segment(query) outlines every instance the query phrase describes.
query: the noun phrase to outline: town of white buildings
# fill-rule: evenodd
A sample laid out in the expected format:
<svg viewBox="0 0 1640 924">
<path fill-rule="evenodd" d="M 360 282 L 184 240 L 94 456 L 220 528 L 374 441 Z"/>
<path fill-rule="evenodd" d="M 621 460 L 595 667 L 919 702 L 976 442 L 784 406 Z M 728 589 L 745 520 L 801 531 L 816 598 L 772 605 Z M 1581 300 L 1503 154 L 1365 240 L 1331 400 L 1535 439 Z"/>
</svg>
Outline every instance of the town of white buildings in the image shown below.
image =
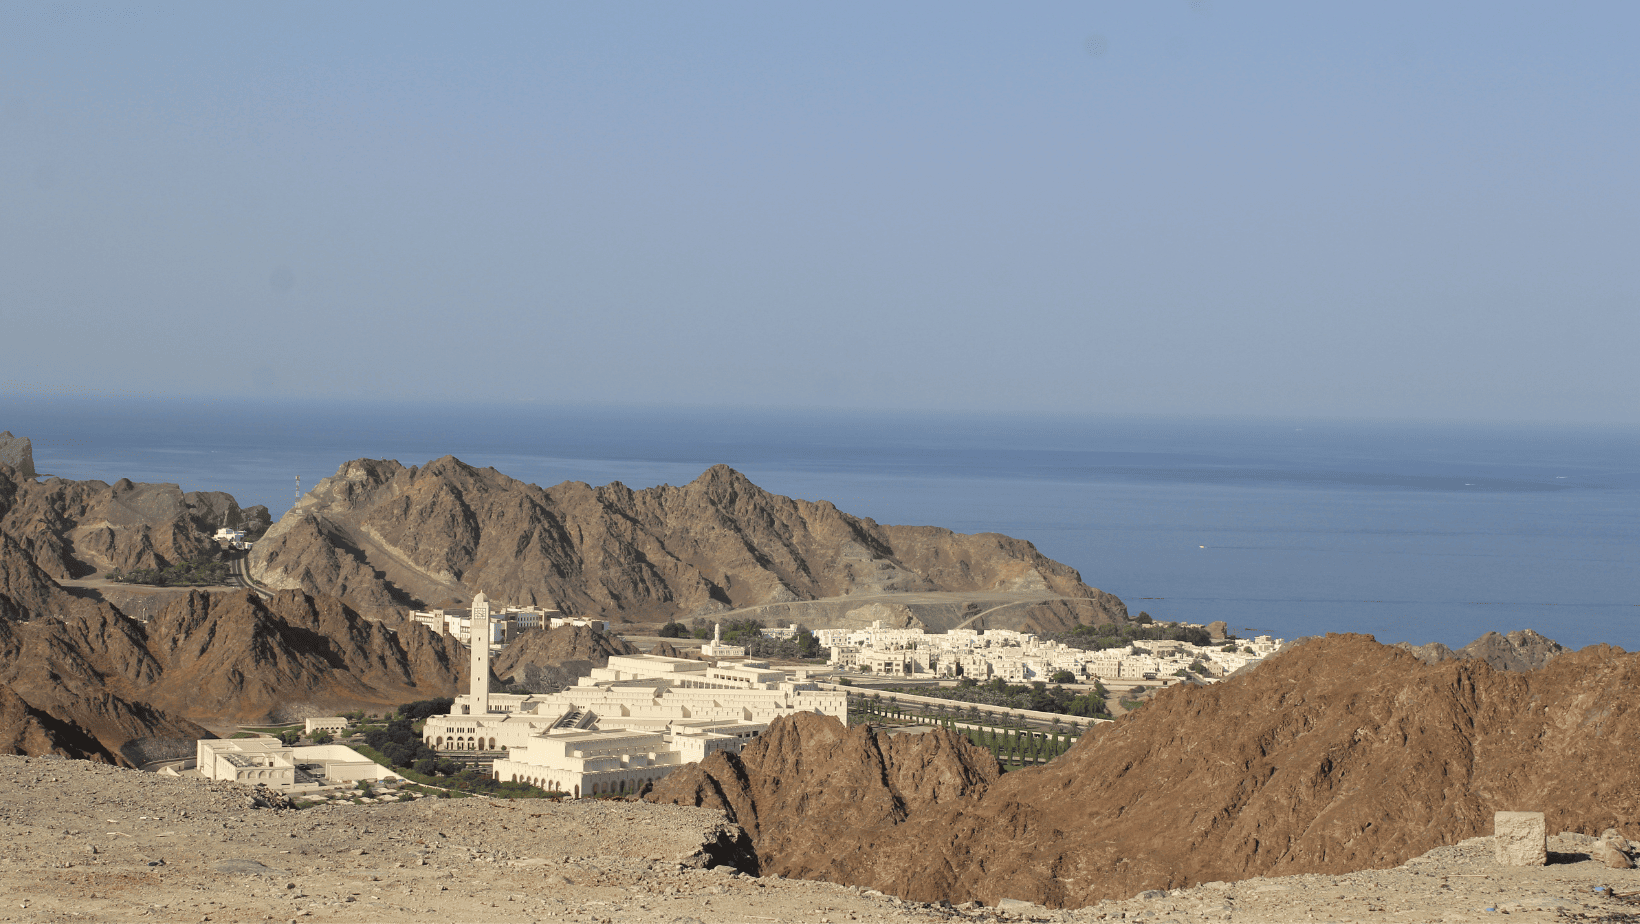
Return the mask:
<svg viewBox="0 0 1640 924">
<path fill-rule="evenodd" d="M 969 678 L 982 682 L 996 677 L 1013 684 L 1047 679 L 1059 671 L 1068 671 L 1080 682 L 1096 680 L 1158 680 L 1198 662 L 1218 676 L 1260 660 L 1280 648 L 1284 641 L 1265 635 L 1227 647 L 1201 647 L 1184 641 L 1140 640 L 1119 648 L 1084 650 L 1016 631 L 959 629 L 933 635 L 920 628 L 884 628 L 879 620 L 871 628 L 814 630 L 817 640 L 831 651 L 829 663 L 834 668 L 891 676 L 953 678 Z"/>
<path fill-rule="evenodd" d="M 454 699 L 450 714 L 427 718 L 421 733 L 426 744 L 441 753 L 490 761 L 495 779 L 527 783 L 574 796 L 628 793 L 721 749 L 736 752 L 777 718 L 806 711 L 847 720 L 847 695 L 813 681 L 806 670 L 785 671 L 744 657 L 745 648 L 723 644 L 717 632 L 701 651 L 709 656 L 742 658 L 717 662 L 646 655 L 616 656 L 566 690 L 552 694 L 491 693 L 491 654 L 523 629 L 597 622 L 564 619 L 551 609 L 514 607 L 492 615 L 487 598 L 480 592 L 467 616 L 435 610 L 410 614 L 418 621 L 464 640 L 489 639 L 489 644 L 470 644 L 470 689 Z M 868 629 L 821 629 L 813 633 L 831 652 L 831 667 L 892 676 L 962 677 L 1027 682 L 1068 670 L 1078 679 L 1142 680 L 1162 678 L 1199 661 L 1222 675 L 1278 650 L 1283 641 L 1265 636 L 1230 647 L 1201 647 L 1177 641 L 1138 641 L 1124 648 L 1086 651 L 1011 630 L 959 630 L 933 635 L 921 629 L 886 629 L 878 622 Z M 291 749 L 272 739 L 199 741 L 197 767 L 204 776 L 302 789 L 333 781 L 379 778 L 386 773 L 344 747 Z M 309 732 L 345 723 L 341 719 L 309 720 Z M 793 628 L 766 630 L 772 636 L 794 633 Z"/>
<path fill-rule="evenodd" d="M 778 717 L 810 711 L 846 720 L 846 693 L 825 691 L 802 670 L 789 673 L 752 660 L 714 666 L 704 661 L 644 655 L 614 656 L 573 687 L 552 695 L 490 693 L 490 645 L 470 645 L 470 692 L 455 699 L 450 715 L 430 717 L 423 726 L 423 740 L 440 752 L 492 752 L 495 779 L 525 783 L 576 796 L 632 792 L 718 750 L 737 751 Z M 494 638 L 488 600 L 478 593 L 469 616 L 469 630 L 475 638 Z"/>
</svg>

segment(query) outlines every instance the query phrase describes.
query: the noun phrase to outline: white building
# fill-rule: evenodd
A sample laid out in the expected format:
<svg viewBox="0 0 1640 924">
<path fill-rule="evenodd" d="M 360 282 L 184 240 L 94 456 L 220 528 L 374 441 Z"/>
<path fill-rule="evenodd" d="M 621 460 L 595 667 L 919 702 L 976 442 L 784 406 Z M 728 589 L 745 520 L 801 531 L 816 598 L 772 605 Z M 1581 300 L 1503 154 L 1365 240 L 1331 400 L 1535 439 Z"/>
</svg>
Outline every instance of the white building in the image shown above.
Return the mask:
<svg viewBox="0 0 1640 924">
<path fill-rule="evenodd" d="M 530 783 L 577 796 L 630 792 L 716 750 L 737 750 L 780 716 L 810 711 L 846 719 L 846 694 L 823 690 L 802 671 L 788 673 L 759 662 L 712 665 L 704 661 L 641 655 L 617 656 L 566 691 L 547 695 L 490 693 L 488 647 L 474 646 L 472 652 L 470 693 L 456 697 L 450 715 L 429 717 L 422 730 L 425 743 L 440 752 L 499 751 L 491 769 L 498 780 Z M 488 632 L 488 604 L 482 594 L 475 597 L 471 619 L 480 634 Z"/>
</svg>

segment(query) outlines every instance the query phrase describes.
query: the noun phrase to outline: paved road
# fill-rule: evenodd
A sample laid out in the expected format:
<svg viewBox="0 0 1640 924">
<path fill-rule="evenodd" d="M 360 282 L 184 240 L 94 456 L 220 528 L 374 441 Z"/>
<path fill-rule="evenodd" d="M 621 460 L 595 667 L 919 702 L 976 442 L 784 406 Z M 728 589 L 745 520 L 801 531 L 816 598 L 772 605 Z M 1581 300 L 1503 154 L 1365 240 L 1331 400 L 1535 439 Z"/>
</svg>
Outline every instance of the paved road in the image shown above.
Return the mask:
<svg viewBox="0 0 1640 924">
<path fill-rule="evenodd" d="M 251 578 L 248 568 L 248 554 L 235 559 L 233 573 L 237 585 L 248 589 L 264 598 L 270 598 L 272 594 L 260 586 Z"/>
</svg>

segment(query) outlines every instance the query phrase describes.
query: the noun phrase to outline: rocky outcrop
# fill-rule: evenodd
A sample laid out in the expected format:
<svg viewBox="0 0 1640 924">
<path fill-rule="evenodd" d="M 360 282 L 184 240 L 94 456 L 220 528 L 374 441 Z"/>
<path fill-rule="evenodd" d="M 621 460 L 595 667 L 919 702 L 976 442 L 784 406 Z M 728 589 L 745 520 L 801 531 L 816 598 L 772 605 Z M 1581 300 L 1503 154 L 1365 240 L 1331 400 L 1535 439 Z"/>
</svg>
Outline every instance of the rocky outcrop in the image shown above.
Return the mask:
<svg viewBox="0 0 1640 924">
<path fill-rule="evenodd" d="M 80 578 L 100 571 L 157 568 L 216 551 L 211 535 L 222 525 L 265 530 L 268 517 L 265 506 L 241 510 L 231 496 L 221 492 L 184 492 L 175 484 L 135 484 L 123 478 L 112 485 L 99 481 L 71 481 L 55 477 L 39 483 L 10 467 L 0 467 L 0 531 L 12 535 L 42 570 L 57 580 Z"/>
<path fill-rule="evenodd" d="M 1536 670 L 1567 650 L 1558 643 L 1529 629 L 1510 632 L 1506 635 L 1491 631 L 1455 652 L 1439 642 L 1416 646 L 1406 642 L 1395 643 L 1395 647 L 1405 650 L 1427 664 L 1462 658 L 1481 659 L 1497 670 L 1516 671 Z"/>
<path fill-rule="evenodd" d="M 840 832 L 849 843 L 890 837 L 892 830 L 914 815 L 950 804 L 974 800 L 996 782 L 1000 772 L 993 756 L 943 728 L 923 735 L 880 736 L 867 726 L 847 727 L 834 718 L 803 714 L 777 720 L 739 755 L 723 751 L 663 778 L 647 801 L 710 807 L 722 811 L 751 837 L 762 874 L 846 882 L 870 881 L 875 857 L 837 846 Z"/>
<path fill-rule="evenodd" d="M 1075 570 L 1042 556 L 1030 543 L 995 534 L 963 535 L 932 527 L 885 526 L 840 512 L 831 504 L 770 495 L 727 466 L 715 466 L 690 484 L 634 491 L 616 482 L 599 488 L 572 482 L 545 489 L 446 457 L 419 468 L 388 461 L 356 460 L 319 484 L 273 527 L 251 553 L 251 573 L 267 586 L 338 596 L 376 616 L 434 599 L 467 598 L 481 590 L 493 598 L 519 604 L 553 603 L 567 612 L 605 612 L 640 619 L 662 619 L 757 605 L 849 595 L 935 591 L 988 591 L 1069 597 L 1117 607 L 1121 603 L 1083 584 Z"/>
<path fill-rule="evenodd" d="M 764 869 L 876 888 L 917 900 L 1022 899 L 1059 907 L 1204 882 L 1389 867 L 1438 846 L 1489 833 L 1496 811 L 1542 811 L 1551 830 L 1599 832 L 1640 816 L 1640 789 L 1631 781 L 1632 743 L 1640 733 L 1640 710 L 1618 693 L 1640 683 L 1640 656 L 1601 646 L 1561 655 L 1534 672 L 1500 671 L 1473 657 L 1430 665 L 1363 635 L 1310 639 L 1270 658 L 1256 670 L 1208 687 L 1178 686 L 1160 692 L 1145 709 L 1088 733 L 1070 752 L 1042 768 L 1020 771 L 947 800 L 922 798 L 916 784 L 893 783 L 863 745 L 848 761 L 835 760 L 843 733 L 771 736 L 770 747 L 749 746 L 740 762 L 715 758 L 665 780 L 652 799 L 725 806 L 746 826 Z M 949 744 L 924 735 L 904 741 L 928 758 Z M 834 784 L 849 797 L 818 805 L 814 794 Z M 827 819 L 823 836 L 813 828 L 817 814 Z M 825 844 L 826 858 L 803 835 Z"/>
<path fill-rule="evenodd" d="M 1422 662 L 1428 664 L 1437 664 L 1443 661 L 1459 659 L 1460 655 L 1445 644 L 1436 642 L 1416 646 L 1409 642 L 1397 642 L 1392 646 L 1405 651 Z"/>
<path fill-rule="evenodd" d="M 7 685 L 0 683 L 0 753 L 33 756 L 52 754 L 73 759 L 97 760 L 108 763 L 116 762 L 114 756 L 86 731 L 70 722 L 65 722 L 30 706 Z"/>
<path fill-rule="evenodd" d="M 0 431 L 0 465 L 12 469 L 20 478 L 33 480 L 37 476 L 32 453 L 32 444 L 30 438 L 14 436 L 10 431 Z"/>
<path fill-rule="evenodd" d="M 651 648 L 647 653 L 654 656 L 678 658 L 694 660 L 707 660 L 700 652 L 698 648 L 691 648 L 681 649 L 670 642 L 663 640 Z"/>
<path fill-rule="evenodd" d="M 1483 660 L 1497 670 L 1522 671 L 1535 670 L 1544 666 L 1552 659 L 1568 651 L 1564 646 L 1530 629 L 1514 631 L 1504 635 L 1494 631 L 1487 633 L 1461 650 L 1459 656 Z"/>
<path fill-rule="evenodd" d="M 593 627 L 567 625 L 556 628 L 527 630 L 516 637 L 492 664 L 492 673 L 503 682 L 523 685 L 529 688 L 560 688 L 590 674 L 593 668 L 607 667 L 610 655 L 639 654 L 638 649 L 619 637 L 606 634 Z"/>
</svg>

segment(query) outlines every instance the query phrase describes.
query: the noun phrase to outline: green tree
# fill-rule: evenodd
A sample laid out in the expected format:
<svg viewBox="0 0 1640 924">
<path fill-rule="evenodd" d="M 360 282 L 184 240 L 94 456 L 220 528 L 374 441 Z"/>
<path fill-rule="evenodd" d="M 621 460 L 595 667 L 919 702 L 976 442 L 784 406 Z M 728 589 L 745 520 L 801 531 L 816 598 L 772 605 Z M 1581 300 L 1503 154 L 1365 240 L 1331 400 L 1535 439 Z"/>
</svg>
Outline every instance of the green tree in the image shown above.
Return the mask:
<svg viewBox="0 0 1640 924">
<path fill-rule="evenodd" d="M 1062 669 L 1052 673 L 1049 678 L 1049 682 L 1057 684 L 1074 683 L 1077 679 L 1075 675 L 1069 670 Z"/>
<path fill-rule="evenodd" d="M 311 740 L 318 745 L 323 745 L 331 743 L 334 739 L 333 735 L 329 730 L 321 729 L 311 735 Z"/>
<path fill-rule="evenodd" d="M 674 620 L 665 624 L 658 633 L 659 636 L 665 638 L 686 638 L 690 636 L 690 632 L 689 628 L 679 621 Z"/>
</svg>

